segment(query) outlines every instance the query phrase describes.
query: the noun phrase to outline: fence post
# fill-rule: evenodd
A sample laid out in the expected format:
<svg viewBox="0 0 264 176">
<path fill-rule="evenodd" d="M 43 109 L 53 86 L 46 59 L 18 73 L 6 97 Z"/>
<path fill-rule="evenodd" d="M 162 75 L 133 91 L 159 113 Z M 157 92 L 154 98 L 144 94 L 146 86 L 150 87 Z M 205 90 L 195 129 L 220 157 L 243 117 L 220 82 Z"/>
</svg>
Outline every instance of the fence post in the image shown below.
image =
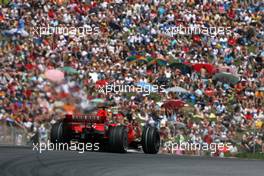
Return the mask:
<svg viewBox="0 0 264 176">
<path fill-rule="evenodd" d="M 6 121 L 4 118 L 2 122 L 3 128 L 3 144 L 6 140 L 6 136 L 7 132 Z"/>
<path fill-rule="evenodd" d="M 13 145 L 16 145 L 16 130 L 12 123 L 10 123 L 11 129 L 11 140 Z"/>
</svg>

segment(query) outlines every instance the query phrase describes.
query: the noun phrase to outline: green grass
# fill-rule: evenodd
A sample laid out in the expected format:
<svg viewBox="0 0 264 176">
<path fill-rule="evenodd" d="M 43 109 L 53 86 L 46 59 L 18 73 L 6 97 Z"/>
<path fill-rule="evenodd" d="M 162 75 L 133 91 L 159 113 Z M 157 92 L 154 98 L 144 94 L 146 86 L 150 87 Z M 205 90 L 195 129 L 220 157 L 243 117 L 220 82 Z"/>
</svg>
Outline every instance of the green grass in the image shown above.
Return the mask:
<svg viewBox="0 0 264 176">
<path fill-rule="evenodd" d="M 237 158 L 254 159 L 257 159 L 264 160 L 264 153 L 252 153 L 242 152 L 237 154 L 236 155 Z"/>
<path fill-rule="evenodd" d="M 161 96 L 157 93 L 151 92 L 150 95 L 148 95 L 152 100 L 157 101 L 155 102 L 161 101 Z"/>
<path fill-rule="evenodd" d="M 251 45 L 247 47 L 248 53 L 252 53 L 251 52 L 255 54 L 256 52 L 256 46 L 252 45 Z"/>
<path fill-rule="evenodd" d="M 0 0 L 0 6 L 2 4 L 7 5 L 8 4 L 10 0 Z"/>
</svg>

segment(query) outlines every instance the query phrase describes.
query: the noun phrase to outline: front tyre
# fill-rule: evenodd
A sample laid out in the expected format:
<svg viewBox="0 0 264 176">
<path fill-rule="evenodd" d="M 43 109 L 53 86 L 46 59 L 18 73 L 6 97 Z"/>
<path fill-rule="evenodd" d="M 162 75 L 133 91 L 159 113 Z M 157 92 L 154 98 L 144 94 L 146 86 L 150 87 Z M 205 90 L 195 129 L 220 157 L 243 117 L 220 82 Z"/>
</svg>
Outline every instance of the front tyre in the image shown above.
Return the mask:
<svg viewBox="0 0 264 176">
<path fill-rule="evenodd" d="M 158 129 L 154 127 L 146 126 L 145 126 L 142 133 L 142 146 L 144 153 L 149 154 L 157 154 L 159 152 L 160 144 L 160 135 Z"/>
</svg>

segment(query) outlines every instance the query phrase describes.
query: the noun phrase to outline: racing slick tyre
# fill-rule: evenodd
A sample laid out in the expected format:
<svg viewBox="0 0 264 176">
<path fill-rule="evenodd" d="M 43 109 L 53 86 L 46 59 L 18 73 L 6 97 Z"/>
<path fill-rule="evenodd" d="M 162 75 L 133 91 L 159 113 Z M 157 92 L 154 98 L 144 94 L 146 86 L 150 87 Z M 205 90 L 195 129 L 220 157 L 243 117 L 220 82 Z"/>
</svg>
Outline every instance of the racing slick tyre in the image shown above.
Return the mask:
<svg viewBox="0 0 264 176">
<path fill-rule="evenodd" d="M 142 146 L 144 153 L 149 154 L 155 154 L 159 152 L 160 144 L 160 136 L 159 132 L 157 128 L 153 127 L 145 126 L 142 133 Z"/>
<path fill-rule="evenodd" d="M 70 141 L 70 139 L 65 129 L 65 123 L 63 122 L 56 122 L 56 123 L 52 125 L 50 136 L 51 143 L 69 143 Z"/>
<path fill-rule="evenodd" d="M 118 126 L 114 127 L 110 127 L 109 136 L 109 146 L 110 152 L 120 153 L 124 153 L 127 152 L 128 144 L 128 134 L 127 129 L 123 126 Z"/>
</svg>

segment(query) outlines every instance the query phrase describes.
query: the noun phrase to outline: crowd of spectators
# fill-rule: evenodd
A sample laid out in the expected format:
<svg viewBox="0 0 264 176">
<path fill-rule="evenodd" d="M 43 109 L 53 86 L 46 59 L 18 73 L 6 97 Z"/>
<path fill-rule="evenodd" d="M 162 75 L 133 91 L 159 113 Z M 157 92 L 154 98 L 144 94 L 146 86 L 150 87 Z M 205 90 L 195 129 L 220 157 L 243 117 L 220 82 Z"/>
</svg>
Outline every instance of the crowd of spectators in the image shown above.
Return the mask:
<svg viewBox="0 0 264 176">
<path fill-rule="evenodd" d="M 89 99 L 100 98 L 112 102 L 121 109 L 125 115 L 140 120 L 144 123 L 159 120 L 163 140 L 176 139 L 193 142 L 230 142 L 240 150 L 249 151 L 264 151 L 264 127 L 263 123 L 264 113 L 264 95 L 262 87 L 264 86 L 264 19 L 263 15 L 264 5 L 262 1 L 236 0 L 160 0 L 115 0 L 95 1 L 63 0 L 59 1 L 37 0 L 15 0 L 6 5 L 0 5 L 0 66 L 0 119 L 13 120 L 24 125 L 31 133 L 44 123 L 48 123 L 61 117 L 66 113 L 75 113 L 89 107 Z M 153 85 L 163 85 L 167 88 L 176 86 L 181 87 L 190 92 L 188 96 L 175 93 L 168 93 L 159 91 L 150 95 L 145 95 L 141 93 L 121 93 L 113 92 L 106 94 L 99 91 L 97 83 L 104 80 L 112 84 L 131 84 L 141 82 L 146 82 Z M 173 62 L 182 63 L 191 65 L 197 63 L 208 64 L 216 68 L 226 68 L 239 78 L 239 82 L 235 84 L 222 83 L 213 81 L 214 74 L 204 68 L 199 72 L 192 70 L 186 73 L 169 65 Z M 214 29 L 223 27 L 225 32 L 210 32 L 206 34 L 197 34 L 180 32 L 174 35 L 166 33 L 171 26 L 182 26 L 186 28 L 199 27 Z M 45 78 L 44 74 L 46 70 L 63 68 L 70 67 L 74 69 L 73 73 L 66 72 L 63 82 L 55 83 Z M 171 99 L 181 99 L 189 105 L 180 109 L 168 110 L 161 107 L 159 103 Z M 164 64 L 130 61 L 126 59 L 133 56 L 147 58 L 160 58 Z M 55 31 L 46 32 L 49 27 L 56 27 L 69 30 L 75 28 L 75 32 Z M 77 31 L 82 27 L 89 28 L 89 32 Z M 209 90 L 214 93 L 209 96 L 205 92 Z M 45 33 L 40 34 L 45 27 Z M 153 114 L 159 117 L 154 119 Z"/>
</svg>

